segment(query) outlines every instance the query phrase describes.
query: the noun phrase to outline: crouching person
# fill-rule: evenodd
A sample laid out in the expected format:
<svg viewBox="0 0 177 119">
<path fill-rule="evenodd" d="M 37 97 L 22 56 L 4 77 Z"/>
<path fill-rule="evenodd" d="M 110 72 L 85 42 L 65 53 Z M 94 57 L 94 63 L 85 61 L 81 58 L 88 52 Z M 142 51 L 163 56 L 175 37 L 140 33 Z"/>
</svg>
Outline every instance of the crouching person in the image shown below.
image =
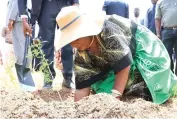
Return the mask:
<svg viewBox="0 0 177 119">
<path fill-rule="evenodd" d="M 91 87 L 96 93 L 104 92 L 113 94 L 118 99 L 120 99 L 122 95 L 134 95 L 145 98 L 152 99 L 154 103 L 161 104 L 168 100 L 174 93 L 173 89 L 177 84 L 177 79 L 170 69 L 170 59 L 168 53 L 165 48 L 162 42 L 150 31 L 144 27 L 140 25 L 138 25 L 132 21 L 121 17 L 116 15 L 106 16 L 102 13 L 94 15 L 82 14 L 80 10 L 76 7 L 67 7 L 63 8 L 57 17 L 57 22 L 60 28 L 60 41 L 58 44 L 58 49 L 68 44 L 70 44 L 78 50 L 75 60 L 76 89 L 75 96 L 75 102 L 90 94 Z"/>
</svg>

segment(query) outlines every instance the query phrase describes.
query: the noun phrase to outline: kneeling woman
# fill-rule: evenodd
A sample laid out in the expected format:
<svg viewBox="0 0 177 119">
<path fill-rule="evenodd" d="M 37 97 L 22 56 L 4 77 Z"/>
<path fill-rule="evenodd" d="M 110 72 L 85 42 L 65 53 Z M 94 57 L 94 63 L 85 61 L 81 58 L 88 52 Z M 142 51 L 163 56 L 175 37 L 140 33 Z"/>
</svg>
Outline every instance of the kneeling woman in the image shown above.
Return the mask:
<svg viewBox="0 0 177 119">
<path fill-rule="evenodd" d="M 78 7 L 67 7 L 63 8 L 57 17 L 57 22 L 60 28 L 60 39 L 58 43 L 58 49 L 70 43 L 74 47 L 78 49 L 75 59 L 76 87 L 75 98 L 75 102 L 86 96 L 90 95 L 90 86 L 96 93 L 103 92 L 116 94 L 115 97 L 119 99 L 121 96 L 121 94 L 126 95 L 132 94 L 148 98 L 152 98 L 154 103 L 160 104 L 166 101 L 170 96 L 174 95 L 174 88 L 177 83 L 177 79 L 175 75 L 171 72 L 170 67 L 170 59 L 166 50 L 164 46 L 160 40 L 152 33 L 148 30 L 142 26 L 136 24 L 130 20 L 114 15 L 110 16 L 106 16 L 102 14 L 93 15 L 93 16 L 82 14 Z"/>
</svg>

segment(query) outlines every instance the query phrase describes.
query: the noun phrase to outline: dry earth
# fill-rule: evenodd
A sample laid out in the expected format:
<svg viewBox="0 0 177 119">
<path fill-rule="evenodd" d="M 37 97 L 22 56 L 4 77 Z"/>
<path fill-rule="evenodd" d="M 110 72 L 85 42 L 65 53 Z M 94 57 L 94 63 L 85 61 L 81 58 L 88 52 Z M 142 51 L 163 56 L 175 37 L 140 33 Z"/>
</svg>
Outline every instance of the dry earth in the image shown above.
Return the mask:
<svg viewBox="0 0 177 119">
<path fill-rule="evenodd" d="M 30 119 L 30 118 L 34 119 L 38 118 L 43 119 L 47 119 L 70 118 L 118 118 L 135 119 L 133 118 L 140 119 L 150 119 L 154 118 L 159 119 L 177 119 L 177 98 L 174 98 L 162 105 L 157 105 L 139 98 L 127 97 L 120 101 L 116 99 L 110 95 L 106 94 L 102 94 L 92 95 L 83 99 L 78 102 L 73 102 L 73 91 L 66 88 L 61 88 L 61 80 L 54 80 L 54 89 L 62 89 L 58 91 L 47 90 L 43 90 L 42 95 L 35 96 L 30 93 L 21 91 L 18 85 L 17 80 L 11 80 L 14 78 L 16 79 L 15 73 L 15 69 L 5 70 L 0 68 L 0 73 L 1 71 L 0 78 L 0 119 Z M 41 87 L 42 81 L 41 74 L 33 73 L 33 77 L 36 81 L 37 87 Z M 61 79 L 61 72 L 57 72 L 57 79 Z"/>
<path fill-rule="evenodd" d="M 149 119 L 153 118 L 164 119 L 177 119 L 177 99 L 175 98 L 162 105 L 156 105 L 150 102 L 135 98 L 128 97 L 122 101 L 119 101 L 111 96 L 112 95 L 103 94 L 91 95 L 76 103 L 73 100 L 73 94 L 71 90 L 64 88 L 59 91 L 44 90 L 41 95 L 35 96 L 29 93 L 18 90 L 8 90 L 1 87 L 0 91 L 1 95 L 0 112 L 1 119 L 26 119 L 31 118 L 35 119 L 38 118 L 43 119 L 66 118 L 123 118 L 130 119 L 134 118 L 143 119 Z"/>
</svg>

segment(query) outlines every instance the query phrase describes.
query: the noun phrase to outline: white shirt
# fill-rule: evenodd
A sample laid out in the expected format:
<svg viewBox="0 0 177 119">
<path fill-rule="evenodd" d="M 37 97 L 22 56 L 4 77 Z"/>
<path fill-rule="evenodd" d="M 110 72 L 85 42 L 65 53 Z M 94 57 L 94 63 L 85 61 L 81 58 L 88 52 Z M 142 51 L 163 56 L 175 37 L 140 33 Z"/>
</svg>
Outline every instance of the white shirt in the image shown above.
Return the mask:
<svg viewBox="0 0 177 119">
<path fill-rule="evenodd" d="M 141 24 L 141 20 L 138 16 L 138 18 L 135 17 L 132 19 L 135 23 L 140 24 Z"/>
</svg>

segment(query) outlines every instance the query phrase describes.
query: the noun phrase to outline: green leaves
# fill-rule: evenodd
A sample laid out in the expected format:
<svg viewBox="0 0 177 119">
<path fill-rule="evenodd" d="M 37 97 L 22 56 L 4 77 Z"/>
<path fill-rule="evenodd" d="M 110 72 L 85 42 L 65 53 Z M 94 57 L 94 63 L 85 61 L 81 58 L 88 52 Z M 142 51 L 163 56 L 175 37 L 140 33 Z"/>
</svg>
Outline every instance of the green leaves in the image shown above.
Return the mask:
<svg viewBox="0 0 177 119">
<path fill-rule="evenodd" d="M 30 46 L 31 53 L 33 58 L 37 58 L 41 60 L 42 61 L 38 64 L 37 65 L 41 66 L 39 67 L 39 71 L 43 72 L 44 78 L 44 82 L 45 82 L 47 83 L 52 81 L 51 76 L 52 78 L 51 70 L 50 72 L 49 66 L 50 66 L 52 62 L 49 62 L 48 59 L 45 58 L 45 55 L 43 51 L 42 50 L 42 42 L 38 39 L 34 39 L 33 45 Z"/>
</svg>

